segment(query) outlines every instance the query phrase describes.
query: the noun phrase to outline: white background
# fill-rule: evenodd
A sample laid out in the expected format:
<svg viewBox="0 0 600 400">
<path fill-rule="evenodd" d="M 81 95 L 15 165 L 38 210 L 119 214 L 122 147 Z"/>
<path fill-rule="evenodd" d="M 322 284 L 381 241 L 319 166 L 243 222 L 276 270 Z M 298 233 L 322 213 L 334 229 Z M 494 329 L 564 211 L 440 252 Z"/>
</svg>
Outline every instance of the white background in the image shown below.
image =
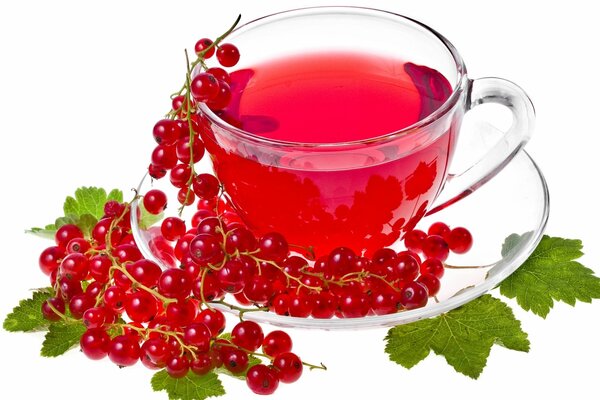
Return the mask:
<svg viewBox="0 0 600 400">
<path fill-rule="evenodd" d="M 37 266 L 38 254 L 48 243 L 23 233 L 25 228 L 49 223 L 60 214 L 64 197 L 83 184 L 127 190 L 136 185 L 150 157 L 152 124 L 169 108 L 168 95 L 181 83 L 184 64 L 183 49 L 192 47 L 198 37 L 219 35 L 240 12 L 246 20 L 286 8 L 325 4 L 321 1 L 242 1 L 130 2 L 105 0 L 101 2 L 61 1 L 5 1 L 0 7 L 0 169 L 2 184 L 0 315 L 2 320 L 19 299 L 29 296 L 29 289 L 47 285 Z M 546 175 L 553 197 L 547 234 L 582 239 L 586 247 L 582 262 L 600 274 L 597 201 L 600 70 L 598 43 L 600 25 L 589 1 L 543 2 L 505 0 L 500 2 L 471 1 L 330 1 L 326 4 L 370 5 L 413 17 L 442 32 L 460 50 L 472 77 L 499 76 L 518 82 L 529 94 L 537 108 L 537 130 L 527 148 Z M 558 304 L 546 320 L 514 308 L 532 343 L 529 355 L 494 346 L 482 376 L 476 381 L 458 374 L 439 357 L 431 356 L 410 371 L 388 361 L 383 349 L 385 330 L 334 333 L 319 331 L 292 331 L 298 353 L 306 360 L 326 363 L 330 371 L 306 373 L 299 383 L 281 387 L 273 399 L 330 398 L 359 399 L 374 395 L 381 399 L 416 398 L 459 398 L 463 399 L 538 398 L 555 399 L 597 395 L 600 352 L 600 302 L 572 307 Z M 140 366 L 119 370 L 107 360 L 93 363 L 77 352 L 55 359 L 41 359 L 38 354 L 43 337 L 38 334 L 11 334 L 1 331 L 0 336 L 1 378 L 0 397 L 81 399 L 129 398 L 166 399 L 165 393 L 153 393 L 149 385 L 151 373 Z M 228 399 L 254 398 L 243 383 L 224 378 Z"/>
</svg>

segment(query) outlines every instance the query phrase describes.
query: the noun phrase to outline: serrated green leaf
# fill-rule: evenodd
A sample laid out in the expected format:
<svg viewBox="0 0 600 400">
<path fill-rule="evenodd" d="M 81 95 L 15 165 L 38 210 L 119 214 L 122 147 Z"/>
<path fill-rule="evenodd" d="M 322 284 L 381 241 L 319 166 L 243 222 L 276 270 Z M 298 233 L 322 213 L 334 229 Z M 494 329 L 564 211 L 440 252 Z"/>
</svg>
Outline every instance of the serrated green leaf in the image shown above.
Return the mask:
<svg viewBox="0 0 600 400">
<path fill-rule="evenodd" d="M 104 204 L 109 200 L 115 200 L 123 203 L 123 192 L 115 188 L 107 195 L 105 190 L 101 188 L 91 187 L 81 187 L 75 191 L 74 197 L 68 195 L 63 205 L 64 216 L 57 218 L 54 224 L 48 224 L 43 228 L 35 227 L 25 231 L 29 233 L 46 238 L 53 238 L 57 229 L 66 224 L 75 224 L 82 230 L 86 238 L 91 237 L 91 231 L 96 223 L 104 214 Z"/>
<path fill-rule="evenodd" d="M 44 330 L 48 327 L 48 322 L 43 316 L 41 312 L 41 306 L 46 300 L 53 296 L 53 291 L 49 288 L 47 289 L 42 289 L 34 292 L 31 298 L 22 300 L 19 303 L 10 314 L 8 314 L 3 323 L 3 328 L 8 331 L 13 332 L 19 332 L 17 331 L 27 332 L 40 330 Z"/>
<path fill-rule="evenodd" d="M 536 249 L 521 267 L 500 284 L 500 293 L 509 298 L 516 298 L 518 304 L 524 309 L 545 318 L 553 307 L 555 301 L 561 301 L 573 306 L 577 300 L 588 303 L 595 299 L 600 298 L 600 280 L 592 271 L 575 260 L 583 255 L 581 241 L 556 237 L 544 236 Z"/>
<path fill-rule="evenodd" d="M 63 226 L 69 224 L 74 224 L 76 225 L 78 221 L 78 216 L 74 214 L 69 214 L 62 217 L 57 218 L 55 224 L 56 229 L 58 229 Z"/>
<path fill-rule="evenodd" d="M 123 193 L 121 190 L 117 189 L 112 189 L 114 190 L 111 190 L 107 197 L 107 201 L 109 200 L 113 200 L 118 202 L 121 203 L 123 202 Z"/>
<path fill-rule="evenodd" d="M 154 391 L 166 391 L 170 400 L 203 400 L 215 396 L 221 396 L 225 394 L 225 391 L 220 380 L 216 374 L 211 371 L 205 375 L 199 376 L 190 371 L 185 377 L 179 379 L 173 378 L 163 369 L 154 375 L 151 380 L 151 384 Z"/>
<path fill-rule="evenodd" d="M 529 341 L 526 333 L 522 331 L 520 324 L 508 306 L 500 300 L 489 295 L 484 295 L 456 309 L 437 317 L 395 327 L 389 330 L 386 340 L 386 350 L 391 360 L 407 368 L 411 368 L 428 356 L 431 350 L 436 354 L 443 356 L 450 365 L 457 371 L 472 378 L 477 378 L 485 367 L 491 348 L 495 344 L 514 350 L 527 352 L 529 348 Z"/>
<path fill-rule="evenodd" d="M 78 217 L 80 217 L 85 214 L 89 214 L 98 219 L 102 217 L 104 213 L 104 205 L 108 199 L 113 199 L 122 201 L 123 196 L 122 191 L 113 189 L 108 196 L 106 192 L 103 188 L 91 187 L 80 187 L 75 192 L 75 197 L 68 196 L 65 201 L 63 208 L 65 215 L 73 214 Z"/>
<path fill-rule="evenodd" d="M 99 220 L 94 216 L 90 214 L 82 214 L 79 218 L 75 224 L 81 229 L 83 233 L 85 238 L 90 238 L 93 229 Z"/>
<path fill-rule="evenodd" d="M 56 322 L 50 324 L 43 343 L 42 345 L 41 354 L 44 357 L 56 357 L 63 354 L 72 348 L 79 344 L 80 338 L 86 330 L 86 328 L 83 323 L 76 323 Z"/>
<path fill-rule="evenodd" d="M 142 202 L 138 202 L 138 206 L 140 210 L 139 227 L 144 230 L 149 228 L 156 223 L 162 220 L 164 216 L 164 212 L 157 215 L 149 213 L 145 208 Z"/>
</svg>

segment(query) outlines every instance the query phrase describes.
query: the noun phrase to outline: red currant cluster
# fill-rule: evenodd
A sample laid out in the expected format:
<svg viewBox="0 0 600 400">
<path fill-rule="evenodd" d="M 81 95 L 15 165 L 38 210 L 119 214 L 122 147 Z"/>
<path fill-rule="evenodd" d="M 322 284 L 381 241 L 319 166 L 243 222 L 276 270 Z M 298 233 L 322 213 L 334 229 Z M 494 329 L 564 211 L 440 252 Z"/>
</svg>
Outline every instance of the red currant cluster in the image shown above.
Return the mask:
<svg viewBox="0 0 600 400">
<path fill-rule="evenodd" d="M 324 318 L 348 318 L 395 313 L 401 310 L 423 307 L 440 290 L 440 279 L 444 272 L 444 262 L 451 251 L 463 254 L 472 246 L 472 238 L 468 230 L 461 227 L 451 230 L 441 222 L 434 223 L 427 234 L 419 230 L 412 230 L 405 238 L 406 251 L 397 252 L 388 248 L 379 249 L 369 258 L 357 255 L 349 248 L 339 247 L 313 262 L 291 251 L 286 239 L 280 233 L 272 232 L 257 238 L 225 204 L 215 196 L 202 199 L 188 229 L 184 220 L 177 217 L 166 217 L 149 245 L 156 255 L 170 266 L 178 265 L 194 279 L 191 287 L 195 296 L 203 301 L 224 302 L 225 295 L 231 294 L 241 306 L 257 306 L 285 316 Z M 144 196 L 145 207 L 152 212 L 161 212 L 166 204 L 166 196 L 161 191 L 153 189 Z M 227 210 L 220 213 L 216 209 Z"/>
<path fill-rule="evenodd" d="M 192 204 L 197 196 L 204 197 L 206 190 L 213 190 L 218 183 L 214 177 L 209 174 L 196 174 L 193 165 L 201 160 L 205 151 L 204 146 L 199 134 L 201 130 L 201 122 L 197 112 L 199 103 L 204 103 L 213 111 L 223 110 L 229 103 L 231 98 L 230 79 L 229 73 L 220 67 L 208 67 L 205 62 L 215 54 L 220 66 L 231 67 L 238 63 L 240 56 L 239 51 L 235 45 L 221 42 L 230 31 L 213 41 L 207 38 L 200 39 L 194 47 L 198 58 L 188 66 L 185 83 L 180 90 L 171 96 L 172 108 L 165 118 L 156 123 L 153 130 L 153 136 L 157 144 L 152 153 L 148 170 L 151 177 L 158 180 L 169 172 L 170 181 L 179 191 L 178 200 L 184 206 Z M 198 68 L 202 71 L 192 77 L 192 71 Z"/>
<path fill-rule="evenodd" d="M 273 393 L 280 382 L 291 383 L 299 378 L 305 365 L 315 368 L 325 368 L 304 363 L 292 351 L 292 340 L 284 331 L 274 331 L 265 336 L 260 326 L 253 321 L 242 321 L 235 325 L 230 336 L 222 336 L 226 322 L 223 313 L 207 305 L 206 300 L 218 297 L 222 290 L 201 268 L 171 268 L 163 270 L 156 263 L 143 258 L 130 233 L 129 205 L 110 201 L 105 204 L 105 216 L 94 226 L 90 239 L 85 239 L 83 233 L 76 225 L 68 224 L 59 228 L 54 236 L 56 244 L 44 250 L 38 260 L 42 271 L 50 277 L 55 296 L 43 303 L 41 311 L 45 318 L 51 321 L 81 321 L 87 329 L 80 339 L 80 346 L 84 354 L 91 359 L 97 360 L 107 357 L 121 367 L 134 365 L 139 361 L 150 369 L 164 369 L 174 378 L 184 377 L 190 372 L 203 375 L 220 367 L 234 374 L 245 374 L 249 388 L 259 394 Z M 143 198 L 149 211 L 160 211 L 164 206 L 164 194 L 154 191 Z M 167 219 L 161 224 L 166 237 L 173 239 L 177 236 L 177 223 Z M 262 364 L 259 357 L 266 358 L 270 364 Z M 256 353 L 261 346 L 263 353 Z"/>
</svg>

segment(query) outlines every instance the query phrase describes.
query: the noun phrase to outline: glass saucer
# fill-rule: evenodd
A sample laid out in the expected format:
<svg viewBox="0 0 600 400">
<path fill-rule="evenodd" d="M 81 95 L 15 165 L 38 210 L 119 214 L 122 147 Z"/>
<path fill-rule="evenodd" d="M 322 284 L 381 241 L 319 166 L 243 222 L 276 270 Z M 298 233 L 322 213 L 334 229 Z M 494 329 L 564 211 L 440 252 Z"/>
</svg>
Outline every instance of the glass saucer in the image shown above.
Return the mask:
<svg viewBox="0 0 600 400">
<path fill-rule="evenodd" d="M 281 316 L 271 312 L 249 312 L 244 315 L 245 319 L 284 327 L 340 330 L 395 326 L 438 315 L 458 307 L 494 288 L 520 266 L 533 251 L 541 239 L 547 222 L 549 211 L 549 194 L 545 179 L 535 162 L 525 151 L 521 151 L 499 174 L 472 194 L 449 207 L 423 219 L 416 228 L 426 229 L 433 222 L 442 221 L 452 227 L 465 226 L 473 233 L 474 246 L 467 254 L 450 256 L 446 263 L 456 268 L 447 268 L 442 280 L 441 290 L 435 298 L 431 298 L 425 307 L 388 315 L 340 319 L 321 319 Z M 137 218 L 132 219 L 132 229 L 136 242 L 144 256 L 167 268 L 168 264 L 156 257 L 149 245 L 158 228 L 140 229 Z M 174 191 L 165 180 L 155 181 L 144 177 L 139 188 L 139 193 L 144 193 L 152 187 L 161 188 L 169 193 Z M 226 312 L 235 312 L 222 305 L 213 306 Z M 137 215 L 137 204 L 134 202 L 132 216 Z"/>
</svg>

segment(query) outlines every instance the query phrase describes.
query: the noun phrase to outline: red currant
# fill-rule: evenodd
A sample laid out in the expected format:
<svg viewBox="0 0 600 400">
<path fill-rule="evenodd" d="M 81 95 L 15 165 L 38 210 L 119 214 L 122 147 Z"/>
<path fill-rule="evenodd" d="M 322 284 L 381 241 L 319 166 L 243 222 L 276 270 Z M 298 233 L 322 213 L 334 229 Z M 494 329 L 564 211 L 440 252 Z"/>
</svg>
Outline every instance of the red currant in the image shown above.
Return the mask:
<svg viewBox="0 0 600 400">
<path fill-rule="evenodd" d="M 139 343 L 129 335 L 119 335 L 112 339 L 109 345 L 108 356 L 111 361 L 121 367 L 132 366 L 138 361 L 141 353 Z"/>
<path fill-rule="evenodd" d="M 256 322 L 250 321 L 243 321 L 234 326 L 231 335 L 231 339 L 234 344 L 247 350 L 253 352 L 257 350 L 262 344 L 264 339 L 264 335 L 261 327 Z"/>
<path fill-rule="evenodd" d="M 299 357 L 296 354 L 288 352 L 277 355 L 273 361 L 273 366 L 277 373 L 280 382 L 287 383 L 291 383 L 295 382 L 299 379 L 302 374 L 303 369 L 303 365 Z"/>
<path fill-rule="evenodd" d="M 198 40 L 195 45 L 195 50 L 196 54 L 200 55 L 201 51 L 205 53 L 201 56 L 205 59 L 209 59 L 214 55 L 216 46 L 210 47 L 212 45 L 213 41 L 211 39 L 205 38 L 201 38 L 203 39 Z M 209 47 L 211 49 L 207 50 Z"/>
<path fill-rule="evenodd" d="M 280 330 L 275 330 L 266 335 L 263 341 L 262 346 L 263 352 L 269 356 L 274 357 L 282 353 L 289 352 L 292 350 L 292 340 L 290 336 L 285 332 Z"/>
<path fill-rule="evenodd" d="M 255 393 L 261 395 L 269 395 L 274 393 L 278 387 L 279 383 L 279 379 L 277 373 L 271 368 L 263 364 L 251 366 L 247 372 L 246 381 L 249 388 Z"/>
<path fill-rule="evenodd" d="M 220 45 L 217 51 L 217 58 L 220 64 L 225 67 L 230 67 L 234 66 L 238 63 L 240 56 L 239 51 L 235 45 L 226 43 Z"/>
<path fill-rule="evenodd" d="M 162 191 L 157 189 L 151 189 L 144 195 L 143 200 L 143 204 L 145 209 L 151 214 L 157 215 L 164 211 L 167 205 L 167 198 L 166 194 Z"/>
<path fill-rule="evenodd" d="M 458 254 L 462 254 L 468 252 L 471 248 L 473 243 L 473 239 L 471 233 L 466 228 L 458 227 L 453 229 L 447 236 L 448 244 L 451 251 Z"/>
</svg>

